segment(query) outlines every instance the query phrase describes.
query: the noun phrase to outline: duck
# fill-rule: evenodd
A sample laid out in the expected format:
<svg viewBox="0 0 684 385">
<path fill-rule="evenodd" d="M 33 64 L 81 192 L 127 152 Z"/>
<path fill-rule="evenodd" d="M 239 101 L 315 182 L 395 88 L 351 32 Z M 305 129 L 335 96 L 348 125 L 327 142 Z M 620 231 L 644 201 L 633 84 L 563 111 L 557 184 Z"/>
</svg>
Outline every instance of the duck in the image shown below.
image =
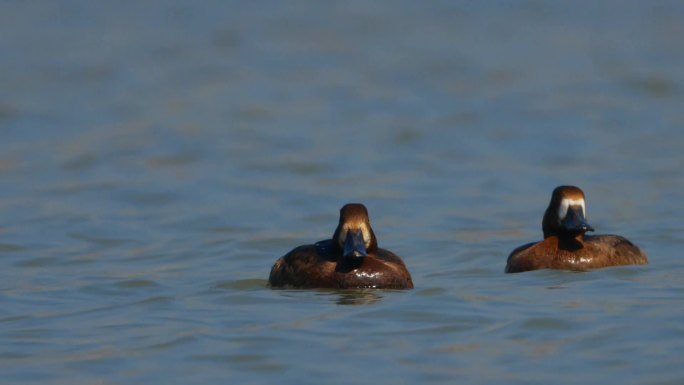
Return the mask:
<svg viewBox="0 0 684 385">
<path fill-rule="evenodd" d="M 621 265 L 648 265 L 648 257 L 640 248 L 622 236 L 616 235 L 585 235 L 586 232 L 593 232 L 594 228 L 587 222 L 585 198 L 584 192 L 578 187 L 566 185 L 556 187 L 553 191 L 550 202 L 545 212 L 542 223 L 542 228 L 544 237 L 542 241 L 525 244 L 513 250 L 508 257 L 505 272 L 510 273 L 515 273 L 541 269 L 555 269 L 581 271 Z"/>
<path fill-rule="evenodd" d="M 351 289 L 356 288 L 401 289 L 413 289 L 412 278 L 402 259 L 391 251 L 378 247 L 377 239 L 371 226 L 367 208 L 361 203 L 348 203 L 340 209 L 338 224 L 331 239 L 323 240 L 313 244 L 298 246 L 277 260 L 271 268 L 269 279 L 271 287 Z"/>
</svg>

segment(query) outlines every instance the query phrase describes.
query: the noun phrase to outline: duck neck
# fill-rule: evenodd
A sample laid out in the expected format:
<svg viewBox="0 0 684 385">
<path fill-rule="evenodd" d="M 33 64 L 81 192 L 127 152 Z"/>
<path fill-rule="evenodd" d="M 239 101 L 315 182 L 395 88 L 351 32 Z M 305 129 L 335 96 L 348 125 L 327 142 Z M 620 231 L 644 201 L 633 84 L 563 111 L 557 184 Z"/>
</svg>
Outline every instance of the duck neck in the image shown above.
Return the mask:
<svg viewBox="0 0 684 385">
<path fill-rule="evenodd" d="M 578 232 L 556 231 L 548 231 L 544 230 L 544 239 L 551 237 L 556 237 L 561 240 L 569 241 L 573 240 L 582 242 L 585 238 L 585 231 Z"/>
<path fill-rule="evenodd" d="M 583 248 L 584 242 L 584 233 L 570 234 L 563 234 L 557 235 L 558 243 L 558 248 L 565 250 L 574 251 Z"/>
</svg>

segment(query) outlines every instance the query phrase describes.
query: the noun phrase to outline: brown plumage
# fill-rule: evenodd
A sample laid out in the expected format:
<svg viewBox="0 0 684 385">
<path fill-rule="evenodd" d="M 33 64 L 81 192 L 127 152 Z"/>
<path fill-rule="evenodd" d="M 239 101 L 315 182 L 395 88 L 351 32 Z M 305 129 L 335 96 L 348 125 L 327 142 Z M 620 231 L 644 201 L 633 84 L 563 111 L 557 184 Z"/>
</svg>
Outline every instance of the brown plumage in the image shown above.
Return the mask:
<svg viewBox="0 0 684 385">
<path fill-rule="evenodd" d="M 413 288 L 412 279 L 401 258 L 390 251 L 378 247 L 375 235 L 370 225 L 367 209 L 361 204 L 347 204 L 341 208 L 339 222 L 332 239 L 321 241 L 315 244 L 299 246 L 277 260 L 271 269 L 269 280 L 272 287 L 319 288 L 373 288 L 406 289 Z"/>
<path fill-rule="evenodd" d="M 648 264 L 648 258 L 638 247 L 623 237 L 616 235 L 607 235 L 585 236 L 585 232 L 595 230 L 586 222 L 586 212 L 584 200 L 584 193 L 576 186 L 558 186 L 553 192 L 551 200 L 544 216 L 542 224 L 545 239 L 539 242 L 526 244 L 515 249 L 508 257 L 505 273 L 511 273 L 542 269 L 584 270 L 621 265 L 639 265 Z"/>
</svg>

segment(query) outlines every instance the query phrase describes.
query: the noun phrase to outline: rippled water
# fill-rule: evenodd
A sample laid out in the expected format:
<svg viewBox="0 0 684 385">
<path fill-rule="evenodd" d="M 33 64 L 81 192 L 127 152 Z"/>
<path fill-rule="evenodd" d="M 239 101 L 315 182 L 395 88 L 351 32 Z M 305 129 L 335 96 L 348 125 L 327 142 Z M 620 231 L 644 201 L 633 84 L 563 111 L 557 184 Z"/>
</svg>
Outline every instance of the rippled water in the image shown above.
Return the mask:
<svg viewBox="0 0 684 385">
<path fill-rule="evenodd" d="M 684 201 L 684 6 L 679 2 L 517 3 L 377 1 L 301 2 L 143 2 L 31 1 L 0 4 L 0 382 L 7 384 L 291 383 L 374 384 L 456 383 L 519 384 L 574 383 L 681 384 L 684 380 L 684 271 L 682 260 Z M 331 236 L 342 203 L 365 202 L 381 245 L 403 256 L 417 285 L 413 291 L 270 290 L 266 280 L 272 262 L 294 246 Z M 647 251 L 652 264 L 580 273 L 548 271 L 503 275 L 506 256 L 516 245 L 541 238 L 541 218 L 553 187 L 559 184 L 579 184 L 587 193 L 589 219 L 599 232 L 623 234 Z"/>
</svg>

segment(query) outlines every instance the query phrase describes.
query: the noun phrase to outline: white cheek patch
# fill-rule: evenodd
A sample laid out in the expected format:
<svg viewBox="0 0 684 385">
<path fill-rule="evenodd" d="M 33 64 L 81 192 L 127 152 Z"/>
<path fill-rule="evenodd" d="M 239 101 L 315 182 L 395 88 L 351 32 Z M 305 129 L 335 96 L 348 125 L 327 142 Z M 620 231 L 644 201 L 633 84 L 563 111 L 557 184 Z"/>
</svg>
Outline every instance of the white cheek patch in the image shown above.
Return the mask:
<svg viewBox="0 0 684 385">
<path fill-rule="evenodd" d="M 365 247 L 368 248 L 370 247 L 371 243 L 371 235 L 368 226 L 366 226 L 365 223 L 362 227 L 362 231 L 364 242 Z"/>
<path fill-rule="evenodd" d="M 563 198 L 559 207 L 558 212 L 558 216 L 561 221 L 566 217 L 569 206 L 581 206 L 583 216 L 586 218 L 585 204 L 584 199 L 577 199 Z"/>
</svg>

